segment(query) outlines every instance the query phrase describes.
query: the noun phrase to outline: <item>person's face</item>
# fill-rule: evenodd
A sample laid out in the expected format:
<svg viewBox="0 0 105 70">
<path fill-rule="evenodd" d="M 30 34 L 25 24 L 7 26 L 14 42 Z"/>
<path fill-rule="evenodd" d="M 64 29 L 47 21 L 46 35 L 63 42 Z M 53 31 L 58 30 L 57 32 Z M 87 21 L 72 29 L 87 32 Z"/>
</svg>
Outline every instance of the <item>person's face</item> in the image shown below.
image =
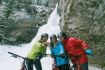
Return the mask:
<svg viewBox="0 0 105 70">
<path fill-rule="evenodd" d="M 52 42 L 55 44 L 57 42 L 57 38 L 53 37 L 52 38 Z"/>
<path fill-rule="evenodd" d="M 63 35 L 62 37 L 61 35 L 59 38 L 60 41 L 63 41 L 64 39 Z"/>
<path fill-rule="evenodd" d="M 44 36 L 43 38 L 43 42 L 46 42 L 48 40 L 48 36 Z"/>
</svg>

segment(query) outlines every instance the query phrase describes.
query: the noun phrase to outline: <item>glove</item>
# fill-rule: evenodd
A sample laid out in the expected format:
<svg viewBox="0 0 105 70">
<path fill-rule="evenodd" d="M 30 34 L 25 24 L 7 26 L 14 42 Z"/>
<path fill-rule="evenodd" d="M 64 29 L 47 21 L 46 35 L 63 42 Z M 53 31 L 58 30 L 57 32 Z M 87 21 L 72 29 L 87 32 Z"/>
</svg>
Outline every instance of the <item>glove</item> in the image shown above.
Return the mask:
<svg viewBox="0 0 105 70">
<path fill-rule="evenodd" d="M 85 54 L 92 55 L 92 53 L 93 53 L 91 49 L 87 49 L 85 52 L 87 53 Z"/>
</svg>

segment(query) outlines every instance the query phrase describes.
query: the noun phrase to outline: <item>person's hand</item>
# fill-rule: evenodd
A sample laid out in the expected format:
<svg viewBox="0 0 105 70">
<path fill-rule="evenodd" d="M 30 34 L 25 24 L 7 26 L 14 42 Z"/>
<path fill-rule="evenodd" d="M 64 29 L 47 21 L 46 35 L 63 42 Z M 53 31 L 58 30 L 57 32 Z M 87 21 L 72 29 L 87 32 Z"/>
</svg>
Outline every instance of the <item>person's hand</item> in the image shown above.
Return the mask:
<svg viewBox="0 0 105 70">
<path fill-rule="evenodd" d="M 49 42 L 45 42 L 44 45 L 46 46 L 50 46 L 50 43 Z"/>
</svg>

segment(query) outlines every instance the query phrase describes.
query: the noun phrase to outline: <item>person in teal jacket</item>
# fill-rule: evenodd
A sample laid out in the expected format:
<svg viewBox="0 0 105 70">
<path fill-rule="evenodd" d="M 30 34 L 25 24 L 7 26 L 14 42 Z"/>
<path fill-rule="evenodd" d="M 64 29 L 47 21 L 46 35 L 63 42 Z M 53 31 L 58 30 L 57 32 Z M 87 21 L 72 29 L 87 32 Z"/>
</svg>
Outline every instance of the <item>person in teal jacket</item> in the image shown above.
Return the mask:
<svg viewBox="0 0 105 70">
<path fill-rule="evenodd" d="M 31 49 L 27 55 L 26 65 L 27 69 L 28 70 L 33 70 L 33 64 L 35 66 L 36 70 L 42 70 L 42 65 L 41 67 L 40 59 L 41 59 L 43 54 L 45 54 L 46 50 L 45 44 L 48 38 L 48 34 L 46 33 L 45 33 L 41 35 L 41 39 L 37 42 L 34 43 Z"/>
<path fill-rule="evenodd" d="M 52 49 L 51 47 L 51 54 L 53 58 L 54 56 L 56 67 L 60 70 L 70 70 L 69 67 L 69 60 L 65 53 L 65 51 L 63 45 L 60 41 L 57 41 L 57 38 L 55 34 L 54 34 L 52 35 L 51 35 L 50 39 L 52 40 L 50 40 L 52 44 L 53 42 L 53 45 L 51 44 Z"/>
</svg>

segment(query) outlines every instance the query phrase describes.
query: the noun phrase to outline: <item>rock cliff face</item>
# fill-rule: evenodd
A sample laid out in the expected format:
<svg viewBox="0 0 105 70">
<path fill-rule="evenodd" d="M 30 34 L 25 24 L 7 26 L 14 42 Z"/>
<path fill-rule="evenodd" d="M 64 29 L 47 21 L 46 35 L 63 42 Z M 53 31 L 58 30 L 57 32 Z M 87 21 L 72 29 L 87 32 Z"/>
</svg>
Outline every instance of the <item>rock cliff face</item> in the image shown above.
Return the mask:
<svg viewBox="0 0 105 70">
<path fill-rule="evenodd" d="M 72 36 L 80 38 L 86 41 L 87 41 L 87 42 L 93 50 L 94 54 L 92 58 L 91 57 L 91 62 L 95 64 L 97 64 L 97 63 L 101 65 L 101 66 L 105 66 L 105 62 L 102 61 L 105 59 L 105 57 L 103 53 L 104 51 L 105 53 L 105 50 L 102 49 L 105 49 L 105 0 L 61 0 L 59 6 L 60 4 L 62 17 L 61 22 L 61 27 L 62 31 L 64 31 L 70 36 Z M 100 55 L 101 53 L 101 57 Z"/>
</svg>

